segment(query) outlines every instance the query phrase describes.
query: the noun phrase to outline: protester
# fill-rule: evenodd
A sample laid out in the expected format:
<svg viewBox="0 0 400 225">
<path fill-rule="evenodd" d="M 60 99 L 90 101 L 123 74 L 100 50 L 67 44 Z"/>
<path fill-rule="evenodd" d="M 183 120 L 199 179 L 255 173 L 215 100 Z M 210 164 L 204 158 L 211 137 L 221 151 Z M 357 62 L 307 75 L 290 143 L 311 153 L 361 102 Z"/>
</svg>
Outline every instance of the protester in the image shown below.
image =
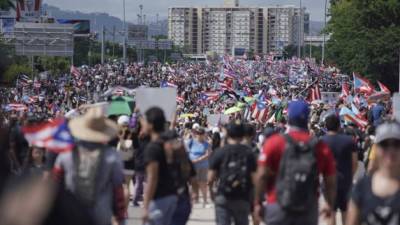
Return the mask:
<svg viewBox="0 0 400 225">
<path fill-rule="evenodd" d="M 323 212 L 328 216 L 332 216 L 334 207 L 336 188 L 336 176 L 335 160 L 329 147 L 324 143 L 314 138 L 310 137 L 308 130 L 309 106 L 304 101 L 292 101 L 288 107 L 288 119 L 289 127 L 287 135 L 276 134 L 270 137 L 265 143 L 259 157 L 256 181 L 255 204 L 255 217 L 259 216 L 262 209 L 262 202 L 259 198 L 266 188 L 266 194 L 265 221 L 268 225 L 283 224 L 307 224 L 314 225 L 318 224 L 318 194 L 319 174 L 323 175 L 324 179 L 324 187 L 327 204 L 323 208 Z"/>
<path fill-rule="evenodd" d="M 208 173 L 208 184 L 211 190 L 214 186 L 214 182 L 218 179 L 217 190 L 215 194 L 212 194 L 215 203 L 216 225 L 228 225 L 232 224 L 239 225 L 248 225 L 249 223 L 250 208 L 251 202 L 251 194 L 256 168 L 256 159 L 252 150 L 249 146 L 241 144 L 245 134 L 244 125 L 234 123 L 227 126 L 227 145 L 216 151 L 210 160 L 210 169 Z"/>
<path fill-rule="evenodd" d="M 135 162 L 133 157 L 134 155 L 135 148 L 139 148 L 137 142 L 134 142 L 135 138 L 133 132 L 129 128 L 129 123 L 130 119 L 127 115 L 123 115 L 118 118 L 117 124 L 118 122 L 119 128 L 117 150 L 124 164 L 124 189 L 126 205 L 126 208 L 128 208 L 130 199 L 130 184 L 132 180 L 134 174 Z"/>
<path fill-rule="evenodd" d="M 173 215 L 170 225 L 185 225 L 189 219 L 191 212 L 192 206 L 191 201 L 191 197 L 188 185 L 190 181 L 194 179 L 195 175 L 195 170 L 193 165 L 187 154 L 183 143 L 175 131 L 168 131 L 161 134 L 161 139 L 164 144 L 163 146 L 166 152 L 173 155 L 173 163 L 176 168 L 175 172 L 177 173 L 173 174 L 176 185 L 177 195 L 178 196 L 177 207 Z"/>
<path fill-rule="evenodd" d="M 45 171 L 45 149 L 34 146 L 33 146 L 29 148 L 28 156 L 25 161 L 24 164 L 24 172 L 33 175 L 42 175 Z"/>
<path fill-rule="evenodd" d="M 170 225 L 174 213 L 177 206 L 178 199 L 173 176 L 174 171 L 173 164 L 173 160 L 171 155 L 166 153 L 160 138 L 161 133 L 165 131 L 166 120 L 163 111 L 157 107 L 153 107 L 146 111 L 144 117 L 141 121 L 143 132 L 151 136 L 151 141 L 147 146 L 144 153 L 144 158 L 146 166 L 146 177 L 147 181 L 143 204 L 144 210 L 142 218 L 144 224 L 149 223 L 153 225 Z"/>
<path fill-rule="evenodd" d="M 55 176 L 60 183 L 65 185 L 65 188 L 73 193 L 83 204 L 86 208 L 87 212 L 93 215 L 94 220 L 97 225 L 109 225 L 113 216 L 116 218 L 119 224 L 125 224 L 126 214 L 123 186 L 123 166 L 118 154 L 114 149 L 105 144 L 117 137 L 118 131 L 117 125 L 112 121 L 105 118 L 102 109 L 97 107 L 89 109 L 87 113 L 70 121 L 69 126 L 71 133 L 76 140 L 75 149 L 71 152 L 61 153 L 58 157 L 53 171 Z"/>
<path fill-rule="evenodd" d="M 388 122 L 379 126 L 376 131 L 375 144 L 376 142 L 376 152 L 377 168 L 374 173 L 363 178 L 357 183 L 354 189 L 349 206 L 348 214 L 346 224 L 357 225 L 364 224 L 368 225 L 377 224 L 398 224 L 399 220 L 400 206 L 400 182 L 399 178 L 400 156 L 400 125 L 396 122 Z"/>
<path fill-rule="evenodd" d="M 325 124 L 327 131 L 327 135 L 321 138 L 330 148 L 336 161 L 337 186 L 336 199 L 334 206 L 334 213 L 338 210 L 341 212 L 342 224 L 345 224 L 345 220 L 347 211 L 347 206 L 353 181 L 353 178 L 356 172 L 358 164 L 357 148 L 351 136 L 345 135 L 340 132 L 340 121 L 337 115 L 331 114 L 325 118 Z M 333 224 L 336 224 L 336 216 L 332 216 Z"/>
<path fill-rule="evenodd" d="M 207 141 L 207 137 L 204 128 L 194 126 L 194 127 L 193 135 L 194 133 L 194 138 L 187 140 L 186 145 L 188 150 L 189 156 L 196 169 L 196 177 L 192 183 L 194 203 L 199 203 L 199 191 L 201 191 L 203 199 L 203 207 L 206 207 L 208 203 L 207 178 L 207 172 L 209 164 L 208 161 L 211 152 L 210 145 Z"/>
</svg>

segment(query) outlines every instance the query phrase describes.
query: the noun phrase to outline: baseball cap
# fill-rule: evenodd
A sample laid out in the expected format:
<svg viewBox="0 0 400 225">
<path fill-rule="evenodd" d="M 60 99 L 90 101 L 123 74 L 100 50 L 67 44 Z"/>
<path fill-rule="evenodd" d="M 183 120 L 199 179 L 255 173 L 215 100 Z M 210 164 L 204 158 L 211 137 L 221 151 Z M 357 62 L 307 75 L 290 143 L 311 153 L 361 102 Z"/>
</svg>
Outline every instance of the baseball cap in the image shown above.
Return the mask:
<svg viewBox="0 0 400 225">
<path fill-rule="evenodd" d="M 130 118 L 128 116 L 124 115 L 123 115 L 119 117 L 117 123 L 118 125 L 122 126 L 126 125 L 125 126 L 129 124 L 130 120 Z"/>
<path fill-rule="evenodd" d="M 303 101 L 299 100 L 297 101 L 293 101 L 289 103 L 288 108 L 288 116 L 289 124 L 291 125 L 295 125 L 297 126 L 306 128 L 307 126 L 309 114 L 310 110 L 308 104 Z"/>
<path fill-rule="evenodd" d="M 397 122 L 386 122 L 378 127 L 376 131 L 375 142 L 377 144 L 381 143 L 381 142 L 389 139 L 393 139 L 400 140 L 400 124 Z"/>
</svg>

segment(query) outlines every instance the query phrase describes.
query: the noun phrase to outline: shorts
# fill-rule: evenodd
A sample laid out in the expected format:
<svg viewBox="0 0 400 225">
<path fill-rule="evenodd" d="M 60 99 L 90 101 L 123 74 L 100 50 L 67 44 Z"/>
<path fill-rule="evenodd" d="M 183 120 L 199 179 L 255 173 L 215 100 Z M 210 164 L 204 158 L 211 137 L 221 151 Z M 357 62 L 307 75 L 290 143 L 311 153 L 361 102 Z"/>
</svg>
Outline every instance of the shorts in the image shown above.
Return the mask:
<svg viewBox="0 0 400 225">
<path fill-rule="evenodd" d="M 196 171 L 196 175 L 195 179 L 199 182 L 207 182 L 207 175 L 208 169 L 206 168 L 197 168 L 195 169 Z"/>
</svg>

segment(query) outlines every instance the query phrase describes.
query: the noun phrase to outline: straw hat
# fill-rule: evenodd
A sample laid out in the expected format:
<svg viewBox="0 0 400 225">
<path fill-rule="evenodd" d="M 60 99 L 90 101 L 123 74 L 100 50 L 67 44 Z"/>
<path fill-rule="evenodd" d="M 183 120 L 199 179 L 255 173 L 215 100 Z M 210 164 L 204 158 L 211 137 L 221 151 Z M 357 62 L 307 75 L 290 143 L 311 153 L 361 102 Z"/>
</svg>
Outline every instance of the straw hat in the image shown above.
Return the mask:
<svg viewBox="0 0 400 225">
<path fill-rule="evenodd" d="M 69 126 L 72 135 L 76 138 L 80 140 L 97 143 L 105 143 L 110 141 L 117 136 L 118 132 L 118 127 L 116 123 L 109 119 L 105 118 L 102 108 L 98 107 L 89 108 L 83 116 L 77 117 L 73 119 L 69 122 Z"/>
</svg>

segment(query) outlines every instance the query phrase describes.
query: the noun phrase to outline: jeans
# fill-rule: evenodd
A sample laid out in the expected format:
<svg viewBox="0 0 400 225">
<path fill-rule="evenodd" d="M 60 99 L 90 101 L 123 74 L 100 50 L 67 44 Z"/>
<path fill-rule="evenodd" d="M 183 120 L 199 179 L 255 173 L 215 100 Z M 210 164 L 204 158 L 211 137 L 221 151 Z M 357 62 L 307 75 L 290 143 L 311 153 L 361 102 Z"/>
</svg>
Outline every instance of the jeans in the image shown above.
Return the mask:
<svg viewBox="0 0 400 225">
<path fill-rule="evenodd" d="M 231 225 L 233 221 L 234 225 L 248 225 L 249 223 L 250 208 L 250 204 L 248 201 L 242 200 L 225 200 L 224 203 L 216 203 L 215 207 L 216 219 L 216 224 L 219 225 Z"/>
<path fill-rule="evenodd" d="M 190 196 L 184 194 L 184 195 L 178 197 L 178 200 L 176 209 L 172 218 L 172 223 L 171 221 L 170 225 L 186 225 L 186 224 L 189 219 L 191 212 L 192 207 L 190 199 Z"/>
<path fill-rule="evenodd" d="M 144 188 L 145 174 L 144 172 L 136 172 L 135 177 L 135 193 L 133 201 L 134 204 L 136 204 L 143 199 L 143 192 Z"/>
<path fill-rule="evenodd" d="M 176 195 L 170 195 L 168 196 L 156 199 L 150 202 L 149 208 L 149 212 L 150 216 L 156 212 L 159 212 L 157 216 L 154 218 L 150 218 L 150 225 L 170 225 L 171 223 L 172 217 L 174 213 L 177 206 L 177 203 L 178 199 Z"/>
<path fill-rule="evenodd" d="M 290 213 L 285 211 L 281 208 L 279 204 L 275 203 L 271 204 L 267 204 L 265 208 L 265 223 L 269 225 L 317 225 L 318 223 L 318 203 L 316 202 L 317 203 L 313 204 L 307 212 L 301 213 Z"/>
</svg>

